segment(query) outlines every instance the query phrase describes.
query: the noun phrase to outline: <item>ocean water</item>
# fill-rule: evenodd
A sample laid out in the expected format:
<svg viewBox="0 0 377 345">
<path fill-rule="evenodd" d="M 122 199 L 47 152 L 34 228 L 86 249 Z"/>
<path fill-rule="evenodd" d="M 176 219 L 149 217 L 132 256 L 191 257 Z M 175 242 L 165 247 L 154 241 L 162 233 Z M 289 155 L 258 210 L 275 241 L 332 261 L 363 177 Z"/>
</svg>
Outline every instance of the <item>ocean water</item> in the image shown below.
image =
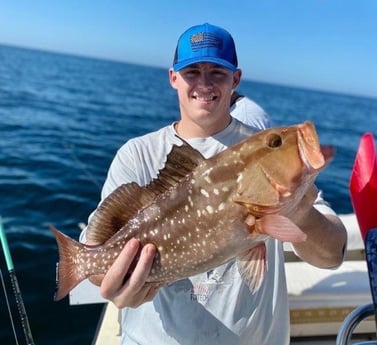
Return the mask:
<svg viewBox="0 0 377 345">
<path fill-rule="evenodd" d="M 58 259 L 56 243 L 48 228 L 52 224 L 70 236 L 78 239 L 80 222 L 86 222 L 88 215 L 98 203 L 101 186 L 106 176 L 107 169 L 117 149 L 130 138 L 159 128 L 170 123 L 179 117 L 176 95 L 169 85 L 167 71 L 163 69 L 4 46 L 0 46 L 0 210 L 34 339 L 37 345 L 66 345 L 91 344 L 103 305 L 69 306 L 68 299 L 57 302 L 52 301 L 55 285 L 55 264 Z M 377 99 L 373 99 L 248 81 L 244 80 L 238 90 L 252 98 L 267 110 L 276 125 L 285 125 L 310 120 L 316 124 L 321 143 L 335 146 L 337 152 L 334 161 L 318 177 L 317 184 L 324 192 L 324 196 L 338 213 L 351 213 L 352 209 L 348 190 L 350 174 L 361 136 L 367 131 L 377 133 Z M 0 292 L 0 344 L 15 344 L 4 295 Z M 0 264 L 6 283 L 20 344 L 25 344 L 4 260 L 1 253 Z"/>
</svg>

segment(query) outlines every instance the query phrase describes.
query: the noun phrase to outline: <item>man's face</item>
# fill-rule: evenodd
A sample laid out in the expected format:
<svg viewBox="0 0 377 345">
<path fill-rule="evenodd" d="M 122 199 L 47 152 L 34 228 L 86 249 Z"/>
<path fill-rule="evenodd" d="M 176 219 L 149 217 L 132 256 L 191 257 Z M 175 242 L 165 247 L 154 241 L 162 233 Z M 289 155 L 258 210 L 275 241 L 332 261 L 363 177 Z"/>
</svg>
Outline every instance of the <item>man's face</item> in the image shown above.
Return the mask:
<svg viewBox="0 0 377 345">
<path fill-rule="evenodd" d="M 232 91 L 239 83 L 241 73 L 240 70 L 234 72 L 216 64 L 204 62 L 191 65 L 175 73 L 171 68 L 169 71 L 170 82 L 173 88 L 177 89 L 180 105 L 182 119 L 188 117 L 196 121 L 214 121 L 219 118 L 229 115 L 230 99 Z"/>
</svg>

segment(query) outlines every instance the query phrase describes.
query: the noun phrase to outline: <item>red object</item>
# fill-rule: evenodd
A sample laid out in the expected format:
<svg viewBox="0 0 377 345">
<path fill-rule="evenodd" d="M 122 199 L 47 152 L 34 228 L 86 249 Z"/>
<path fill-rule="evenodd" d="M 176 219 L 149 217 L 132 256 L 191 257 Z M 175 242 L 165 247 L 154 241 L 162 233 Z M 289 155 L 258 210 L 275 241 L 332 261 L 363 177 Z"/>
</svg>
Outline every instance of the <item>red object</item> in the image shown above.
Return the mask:
<svg viewBox="0 0 377 345">
<path fill-rule="evenodd" d="M 356 156 L 350 180 L 350 191 L 353 208 L 356 215 L 362 236 L 365 242 L 367 232 L 372 229 L 377 227 L 377 166 L 375 146 L 373 135 L 370 133 L 366 133 L 362 136 Z"/>
</svg>

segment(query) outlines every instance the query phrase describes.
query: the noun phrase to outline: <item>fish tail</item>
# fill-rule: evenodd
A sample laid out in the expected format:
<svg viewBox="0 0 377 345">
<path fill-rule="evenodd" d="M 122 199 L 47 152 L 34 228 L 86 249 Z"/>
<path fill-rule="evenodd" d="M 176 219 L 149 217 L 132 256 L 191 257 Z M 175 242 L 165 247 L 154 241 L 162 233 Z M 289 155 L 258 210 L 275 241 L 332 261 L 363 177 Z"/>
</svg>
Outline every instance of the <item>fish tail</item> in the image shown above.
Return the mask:
<svg viewBox="0 0 377 345">
<path fill-rule="evenodd" d="M 54 227 L 50 225 L 50 229 L 55 236 L 58 245 L 59 253 L 59 262 L 57 265 L 56 276 L 57 290 L 54 296 L 54 300 L 58 301 L 65 297 L 73 288 L 86 278 L 86 277 L 78 267 L 77 254 L 85 248 L 85 246 L 62 233 Z"/>
</svg>

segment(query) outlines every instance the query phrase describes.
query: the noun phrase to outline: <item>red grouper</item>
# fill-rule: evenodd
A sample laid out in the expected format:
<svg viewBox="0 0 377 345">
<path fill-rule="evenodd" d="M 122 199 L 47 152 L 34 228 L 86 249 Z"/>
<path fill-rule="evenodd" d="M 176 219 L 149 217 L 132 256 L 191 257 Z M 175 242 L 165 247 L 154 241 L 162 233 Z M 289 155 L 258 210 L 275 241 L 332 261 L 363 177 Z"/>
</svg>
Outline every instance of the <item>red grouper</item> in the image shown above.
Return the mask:
<svg viewBox="0 0 377 345">
<path fill-rule="evenodd" d="M 207 271 L 236 258 L 239 271 L 252 292 L 258 291 L 266 270 L 265 241 L 268 235 L 282 241 L 295 242 L 304 241 L 306 236 L 287 216 L 293 211 L 304 195 L 313 185 L 316 177 L 334 155 L 331 147 L 320 147 L 315 127 L 310 121 L 297 125 L 267 129 L 254 135 L 210 158 L 206 159 L 196 150 L 185 142 L 180 146 L 173 146 L 164 167 L 149 185 L 143 186 L 133 183 L 121 185 L 102 202 L 89 222 L 87 229 L 87 239 L 99 245 L 85 245 L 72 239 L 51 227 L 59 246 L 58 285 L 55 300 L 63 299 L 79 282 L 89 277 L 101 280 L 130 238 L 138 239 L 142 247 L 148 243 L 154 244 L 158 250 L 147 282 L 159 282 L 165 284 Z"/>
</svg>

